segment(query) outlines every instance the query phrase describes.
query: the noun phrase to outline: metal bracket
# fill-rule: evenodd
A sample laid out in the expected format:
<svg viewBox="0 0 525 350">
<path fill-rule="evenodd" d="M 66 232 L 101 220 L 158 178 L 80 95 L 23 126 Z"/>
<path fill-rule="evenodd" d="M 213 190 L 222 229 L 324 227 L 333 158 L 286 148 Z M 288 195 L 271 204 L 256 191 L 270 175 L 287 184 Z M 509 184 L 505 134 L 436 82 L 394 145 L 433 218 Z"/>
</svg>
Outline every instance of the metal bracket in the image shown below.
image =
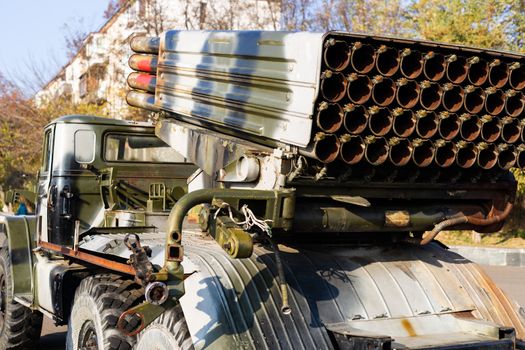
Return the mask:
<svg viewBox="0 0 525 350">
<path fill-rule="evenodd" d="M 128 263 L 132 265 L 136 272 L 135 279 L 137 282 L 145 287 L 149 283 L 155 281 L 156 278 L 154 272 L 153 266 L 148 258 L 151 256 L 151 249 L 147 246 L 141 246 L 139 236 L 135 233 L 128 233 L 124 239 L 124 243 L 126 246 L 132 253 L 128 262 Z M 135 238 L 132 242 L 131 237 Z"/>
</svg>

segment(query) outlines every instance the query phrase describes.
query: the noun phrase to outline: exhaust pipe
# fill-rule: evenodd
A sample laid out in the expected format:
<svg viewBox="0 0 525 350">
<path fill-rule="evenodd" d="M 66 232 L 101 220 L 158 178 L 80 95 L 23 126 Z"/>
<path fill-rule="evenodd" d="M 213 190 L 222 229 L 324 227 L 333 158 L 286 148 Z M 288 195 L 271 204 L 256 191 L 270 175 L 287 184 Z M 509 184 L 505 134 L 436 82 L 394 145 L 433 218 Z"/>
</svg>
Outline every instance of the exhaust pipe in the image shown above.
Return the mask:
<svg viewBox="0 0 525 350">
<path fill-rule="evenodd" d="M 369 100 L 372 94 L 372 83 L 367 75 L 359 75 L 355 73 L 349 74 L 348 80 L 347 95 L 350 100 L 354 103 L 359 104 L 363 104 Z"/>
<path fill-rule="evenodd" d="M 157 69 L 158 65 L 158 56 L 154 55 L 134 54 L 129 58 L 128 64 L 133 70 L 156 74 Z"/>
<path fill-rule="evenodd" d="M 476 114 L 480 112 L 484 108 L 485 95 L 484 91 L 479 87 L 474 86 L 470 85 L 465 88 L 464 107 L 468 112 L 472 114 Z"/>
<path fill-rule="evenodd" d="M 485 90 L 485 109 L 488 113 L 492 115 L 496 115 L 502 112 L 505 106 L 505 95 L 503 91 L 494 87 L 490 87 Z"/>
<path fill-rule="evenodd" d="M 349 46 L 346 42 L 341 40 L 336 40 L 330 37 L 325 43 L 324 48 L 324 52 L 323 56 L 325 64 L 330 70 L 335 71 L 342 71 L 349 65 L 350 61 L 350 56 L 351 50 Z"/>
<path fill-rule="evenodd" d="M 484 141 L 489 142 L 495 142 L 499 137 L 501 133 L 501 124 L 500 120 L 496 117 L 488 115 L 484 115 L 481 119 L 481 137 Z"/>
<path fill-rule="evenodd" d="M 396 100 L 401 107 L 409 109 L 414 107 L 418 103 L 419 99 L 420 91 L 421 90 L 419 84 L 413 80 L 409 80 L 405 78 L 401 78 L 397 80 Z"/>
<path fill-rule="evenodd" d="M 157 80 L 155 75 L 146 74 L 144 73 L 133 72 L 128 75 L 127 82 L 130 87 L 135 89 L 153 93 L 155 92 L 156 84 Z"/>
<path fill-rule="evenodd" d="M 365 107 L 361 105 L 347 104 L 344 108 L 344 121 L 343 123 L 346 130 L 351 134 L 359 134 L 363 132 L 366 128 L 368 124 L 369 115 Z"/>
<path fill-rule="evenodd" d="M 475 56 L 468 59 L 468 79 L 470 83 L 476 86 L 480 86 L 485 83 L 488 78 L 489 67 L 487 62 L 477 56 Z"/>
<path fill-rule="evenodd" d="M 458 56 L 454 54 L 452 54 L 446 57 L 446 74 L 447 78 L 451 83 L 456 84 L 460 84 L 466 79 L 468 72 L 468 66 L 466 58 L 462 56 Z"/>
<path fill-rule="evenodd" d="M 384 77 L 380 75 L 376 75 L 372 81 L 373 85 L 372 90 L 372 98 L 375 103 L 380 106 L 386 106 L 392 103 L 396 95 L 396 85 L 392 79 Z"/>
<path fill-rule="evenodd" d="M 498 167 L 504 170 L 508 170 L 513 167 L 516 163 L 517 159 L 516 148 L 512 145 L 505 144 L 502 144 L 498 145 Z"/>
<path fill-rule="evenodd" d="M 442 98 L 443 102 L 443 106 L 447 111 L 452 112 L 456 112 L 461 108 L 463 104 L 464 94 L 463 90 L 460 86 L 450 83 L 446 83 L 443 87 L 443 93 Z"/>
<path fill-rule="evenodd" d="M 494 59 L 489 65 L 489 82 L 493 87 L 497 88 L 501 88 L 508 82 L 509 76 L 509 70 L 507 64 L 503 63 L 498 59 Z"/>
<path fill-rule="evenodd" d="M 518 146 L 516 150 L 517 154 L 517 160 L 516 165 L 519 167 L 517 168 L 524 169 L 525 167 L 525 145 L 522 144 Z"/>
<path fill-rule="evenodd" d="M 445 76 L 446 64 L 445 57 L 441 54 L 430 51 L 424 56 L 423 72 L 426 78 L 432 81 L 437 81 L 443 78 L 444 74 Z"/>
<path fill-rule="evenodd" d="M 513 117 L 519 116 L 523 112 L 525 105 L 525 97 L 522 92 L 514 90 L 508 90 L 506 93 L 505 110 L 507 114 Z"/>
<path fill-rule="evenodd" d="M 321 83 L 320 88 L 323 98 L 331 102 L 337 102 L 341 100 L 345 95 L 348 81 L 342 73 L 338 72 L 334 72 L 327 70 L 322 73 L 321 78 Z"/>
<path fill-rule="evenodd" d="M 149 37 L 140 35 L 132 38 L 130 44 L 131 48 L 134 52 L 141 53 L 157 54 L 158 56 L 160 44 L 160 37 Z"/>
<path fill-rule="evenodd" d="M 469 114 L 467 113 L 463 113 L 460 118 L 461 123 L 460 128 L 460 136 L 465 140 L 471 142 L 478 138 L 481 132 L 481 121 L 478 116 Z"/>
<path fill-rule="evenodd" d="M 343 123 L 343 109 L 339 104 L 335 103 L 328 103 L 324 101 L 319 104 L 316 120 L 316 125 L 323 131 L 327 133 L 334 133 L 339 130 Z"/>
<path fill-rule="evenodd" d="M 439 120 L 438 129 L 440 136 L 445 140 L 451 140 L 459 134 L 460 130 L 460 120 L 457 114 L 453 113 L 445 112 L 441 112 L 439 116 Z"/>
<path fill-rule="evenodd" d="M 509 83 L 512 88 L 516 90 L 522 90 L 525 86 L 525 66 L 521 65 L 519 62 L 515 62 L 509 66 Z"/>
<path fill-rule="evenodd" d="M 381 45 L 377 51 L 376 68 L 379 73 L 385 76 L 389 77 L 393 75 L 398 71 L 400 64 L 400 59 L 398 50 L 394 48 L 385 45 Z"/>
<path fill-rule="evenodd" d="M 413 147 L 412 155 L 412 159 L 414 163 L 417 167 L 421 167 L 421 168 L 429 166 L 432 162 L 434 158 L 435 153 L 435 149 L 433 144 L 430 140 L 416 139 L 412 142 L 412 149 Z"/>
<path fill-rule="evenodd" d="M 337 136 L 333 134 L 326 134 L 322 132 L 317 132 L 314 137 L 313 142 L 305 149 L 300 151 L 302 154 L 308 157 L 314 158 L 325 164 L 332 162 L 338 157 L 340 148 L 340 142 Z"/>
<path fill-rule="evenodd" d="M 411 79 L 415 79 L 419 77 L 423 70 L 423 59 L 422 55 L 419 51 L 408 49 L 410 48 L 405 48 L 401 53 L 400 70 L 404 77 Z"/>
<path fill-rule="evenodd" d="M 466 169 L 471 167 L 475 164 L 477 157 L 477 149 L 472 142 L 468 142 L 461 140 L 456 145 L 457 150 L 456 159 L 456 164 L 460 167 Z"/>
<path fill-rule="evenodd" d="M 383 136 L 387 134 L 392 128 L 393 124 L 393 117 L 389 110 L 384 107 L 373 106 L 369 108 L 369 113 L 368 125 L 371 132 L 376 136 Z"/>
<path fill-rule="evenodd" d="M 394 118 L 392 127 L 395 134 L 400 137 L 403 138 L 409 137 L 414 131 L 416 127 L 416 119 L 412 111 L 407 109 L 397 108 L 392 112 Z"/>
<path fill-rule="evenodd" d="M 410 143 L 407 139 L 395 137 L 393 137 L 388 141 L 389 147 L 389 158 L 393 165 L 397 166 L 401 166 L 406 165 L 410 161 L 412 154 L 412 147 Z"/>
<path fill-rule="evenodd" d="M 512 144 L 516 142 L 520 139 L 522 126 L 520 125 L 520 121 L 516 118 L 507 116 L 502 119 L 501 136 L 502 140 L 510 144 Z"/>
<path fill-rule="evenodd" d="M 388 158 L 389 151 L 389 147 L 387 142 L 385 138 L 381 137 L 377 137 L 370 135 L 365 138 L 365 157 L 368 162 L 372 165 L 376 166 L 381 164 L 385 162 Z"/>
<path fill-rule="evenodd" d="M 355 42 L 352 48 L 351 57 L 351 64 L 353 69 L 359 73 L 365 74 L 371 71 L 374 67 L 376 59 L 376 53 L 374 49 L 371 45 L 360 43 L 362 42 Z"/>
<path fill-rule="evenodd" d="M 427 111 L 423 110 L 419 110 L 416 115 L 416 132 L 419 137 L 426 139 L 430 138 L 435 135 L 438 130 L 438 120 L 435 112 Z"/>
<path fill-rule="evenodd" d="M 359 163 L 363 159 L 365 152 L 365 143 L 361 136 L 360 136 L 346 134 L 340 137 L 341 146 L 340 149 L 340 159 L 349 165 L 353 165 Z"/>
<path fill-rule="evenodd" d="M 457 149 L 454 143 L 440 139 L 435 142 L 435 156 L 434 158 L 437 165 L 444 168 L 451 166 L 455 161 L 456 157 Z"/>
<path fill-rule="evenodd" d="M 491 143 L 491 144 L 484 142 L 480 142 L 482 143 L 478 143 L 476 147 L 478 151 L 477 162 L 478 166 L 479 166 L 483 169 L 488 170 L 494 167 L 497 163 L 498 158 L 497 149 L 495 145 Z"/>
<path fill-rule="evenodd" d="M 423 108 L 429 110 L 435 110 L 440 106 L 441 102 L 442 94 L 442 90 L 439 84 L 428 81 L 423 81 L 421 84 L 420 99 L 420 103 Z"/>
<path fill-rule="evenodd" d="M 144 109 L 157 112 L 159 109 L 155 104 L 155 96 L 152 94 L 144 92 L 132 90 L 128 92 L 126 96 L 126 100 L 128 104 L 135 107 Z"/>
</svg>

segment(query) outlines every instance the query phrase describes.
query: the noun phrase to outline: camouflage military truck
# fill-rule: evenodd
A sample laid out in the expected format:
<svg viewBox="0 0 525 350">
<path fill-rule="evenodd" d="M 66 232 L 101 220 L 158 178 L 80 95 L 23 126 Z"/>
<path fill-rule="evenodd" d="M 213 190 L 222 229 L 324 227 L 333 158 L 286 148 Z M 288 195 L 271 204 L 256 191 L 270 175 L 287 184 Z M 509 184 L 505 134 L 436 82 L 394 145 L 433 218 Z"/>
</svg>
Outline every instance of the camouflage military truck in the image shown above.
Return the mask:
<svg viewBox="0 0 525 350">
<path fill-rule="evenodd" d="M 126 122 L 85 116 L 60 117 L 44 129 L 44 151 L 36 196 L 36 214 L 24 216 L 0 216 L 5 241 L 0 258 L 1 348 L 28 346 L 37 340 L 44 314 L 59 324 L 68 324 L 67 349 L 524 349 L 525 312 L 505 296 L 477 265 L 454 253 L 435 238 L 444 229 L 495 232 L 501 228 L 513 205 L 517 184 L 508 169 L 525 166 L 524 108 L 525 60 L 522 55 L 450 45 L 337 32 L 321 33 L 168 31 L 157 37 L 133 37 L 128 104 L 151 111 L 154 124 Z M 188 211 L 200 206 L 198 225 L 185 222 Z"/>
</svg>

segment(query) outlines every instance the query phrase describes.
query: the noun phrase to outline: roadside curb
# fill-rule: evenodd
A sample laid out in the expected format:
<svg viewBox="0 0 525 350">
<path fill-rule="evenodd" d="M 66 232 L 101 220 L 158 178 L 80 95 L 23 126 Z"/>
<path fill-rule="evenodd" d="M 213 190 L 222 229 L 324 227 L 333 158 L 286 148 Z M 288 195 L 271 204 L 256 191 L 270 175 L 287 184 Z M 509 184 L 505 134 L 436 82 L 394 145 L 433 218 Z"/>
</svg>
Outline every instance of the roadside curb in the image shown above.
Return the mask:
<svg viewBox="0 0 525 350">
<path fill-rule="evenodd" d="M 479 264 L 495 266 L 508 266 L 525 267 L 525 249 L 501 248 L 480 247 L 462 246 L 450 246 L 450 250 L 457 253 L 474 262 Z"/>
</svg>

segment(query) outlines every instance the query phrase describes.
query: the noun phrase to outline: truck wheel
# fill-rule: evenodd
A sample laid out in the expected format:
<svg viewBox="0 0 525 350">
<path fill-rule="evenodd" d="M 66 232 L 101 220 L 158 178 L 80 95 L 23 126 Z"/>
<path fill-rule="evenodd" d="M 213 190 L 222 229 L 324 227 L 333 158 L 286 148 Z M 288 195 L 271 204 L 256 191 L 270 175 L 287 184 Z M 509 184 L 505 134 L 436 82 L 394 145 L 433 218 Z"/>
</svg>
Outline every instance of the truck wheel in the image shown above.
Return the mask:
<svg viewBox="0 0 525 350">
<path fill-rule="evenodd" d="M 179 303 L 175 307 L 165 312 L 140 333 L 137 345 L 135 349 L 138 350 L 185 350 L 194 349 L 194 348 L 183 311 Z"/>
<path fill-rule="evenodd" d="M 80 284 L 76 291 L 68 326 L 66 349 L 71 350 L 127 350 L 132 348 L 137 338 L 127 336 L 120 332 L 116 327 L 118 319 L 123 312 L 143 301 L 143 289 L 132 281 L 113 274 L 101 274 L 85 278 Z"/>
<path fill-rule="evenodd" d="M 13 300 L 12 285 L 10 263 L 8 248 L 4 247 L 0 249 L 0 349 L 14 349 L 33 348 L 40 337 L 42 325 L 43 317 L 41 313 L 30 309 L 20 304 Z"/>
</svg>

